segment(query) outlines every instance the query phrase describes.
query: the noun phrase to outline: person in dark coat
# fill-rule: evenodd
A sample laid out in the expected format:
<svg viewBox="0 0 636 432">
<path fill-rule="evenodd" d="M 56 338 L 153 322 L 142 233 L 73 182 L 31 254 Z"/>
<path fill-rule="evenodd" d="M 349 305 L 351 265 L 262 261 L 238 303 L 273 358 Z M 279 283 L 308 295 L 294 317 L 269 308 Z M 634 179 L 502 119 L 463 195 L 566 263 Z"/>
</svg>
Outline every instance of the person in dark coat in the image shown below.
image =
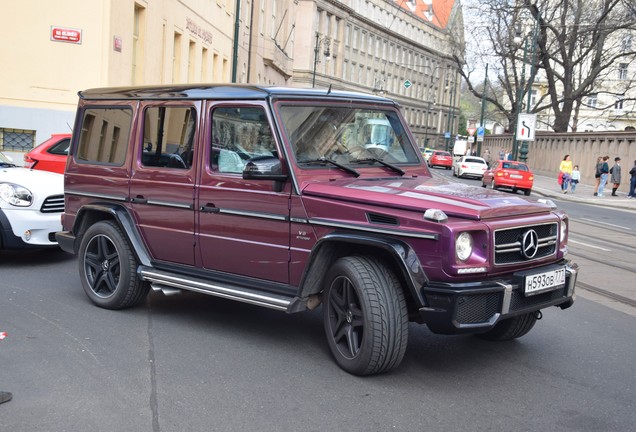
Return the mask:
<svg viewBox="0 0 636 432">
<path fill-rule="evenodd" d="M 630 181 L 630 188 L 628 196 L 628 198 L 636 198 L 636 161 L 635 159 L 634 164 L 634 165 L 629 172 L 630 176 L 631 176 Z"/>
<path fill-rule="evenodd" d="M 615 157 L 615 163 L 610 170 L 611 177 L 610 181 L 613 183 L 612 192 L 612 196 L 617 196 L 616 192 L 620 185 L 621 181 L 621 170 L 620 161 L 621 161 L 620 157 Z"/>
</svg>

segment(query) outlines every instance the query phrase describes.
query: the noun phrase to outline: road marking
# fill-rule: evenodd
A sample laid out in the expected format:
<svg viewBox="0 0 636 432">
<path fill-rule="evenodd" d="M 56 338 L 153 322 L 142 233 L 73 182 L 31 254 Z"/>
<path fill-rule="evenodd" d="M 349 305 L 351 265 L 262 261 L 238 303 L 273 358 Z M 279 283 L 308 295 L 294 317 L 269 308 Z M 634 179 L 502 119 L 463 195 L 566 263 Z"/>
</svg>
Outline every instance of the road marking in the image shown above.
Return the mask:
<svg viewBox="0 0 636 432">
<path fill-rule="evenodd" d="M 586 220 L 584 221 L 592 222 L 596 224 L 601 224 L 613 227 L 619 228 L 625 230 L 630 230 L 631 232 L 631 228 L 618 225 L 609 223 L 601 222 L 596 220 L 585 218 L 581 218 L 581 220 Z"/>
<path fill-rule="evenodd" d="M 596 246 L 589 244 L 581 242 L 576 241 L 571 239 L 569 239 L 569 242 L 596 249 L 600 249 L 600 250 L 609 252 L 612 249 L 607 249 L 602 247 Z"/>
</svg>

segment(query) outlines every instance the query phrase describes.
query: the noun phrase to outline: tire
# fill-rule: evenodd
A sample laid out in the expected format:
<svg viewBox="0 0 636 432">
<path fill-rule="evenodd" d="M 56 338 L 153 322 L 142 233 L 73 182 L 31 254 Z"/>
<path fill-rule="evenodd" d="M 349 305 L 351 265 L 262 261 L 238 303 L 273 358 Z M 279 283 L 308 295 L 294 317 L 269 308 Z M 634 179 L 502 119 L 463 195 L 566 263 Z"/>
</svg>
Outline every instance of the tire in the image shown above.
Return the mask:
<svg viewBox="0 0 636 432">
<path fill-rule="evenodd" d="M 116 310 L 135 306 L 144 300 L 149 291 L 149 285 L 138 278 L 137 273 L 138 262 L 120 228 L 112 221 L 101 221 L 91 226 L 82 237 L 79 250 L 79 269 L 82 286 L 89 299 L 99 307 Z"/>
<path fill-rule="evenodd" d="M 323 297 L 323 318 L 325 332 L 329 347 L 336 362 L 341 368 L 352 374 L 362 376 L 386 372 L 398 366 L 403 358 L 408 340 L 408 316 L 405 298 L 398 280 L 392 271 L 384 265 L 370 258 L 360 256 L 342 257 L 335 262 L 326 275 Z"/>
<path fill-rule="evenodd" d="M 474 335 L 479 338 L 492 341 L 504 341 L 511 340 L 522 337 L 530 331 L 534 326 L 537 320 L 537 312 L 530 313 L 506 319 L 499 322 L 492 329 L 487 332 Z"/>
<path fill-rule="evenodd" d="M 494 179 L 492 179 L 490 185 L 490 186 L 492 190 L 496 190 L 497 189 Z"/>
<path fill-rule="evenodd" d="M 526 196 L 530 196 L 531 194 L 531 189 L 527 189 L 525 190 L 524 191 L 524 195 Z"/>
</svg>

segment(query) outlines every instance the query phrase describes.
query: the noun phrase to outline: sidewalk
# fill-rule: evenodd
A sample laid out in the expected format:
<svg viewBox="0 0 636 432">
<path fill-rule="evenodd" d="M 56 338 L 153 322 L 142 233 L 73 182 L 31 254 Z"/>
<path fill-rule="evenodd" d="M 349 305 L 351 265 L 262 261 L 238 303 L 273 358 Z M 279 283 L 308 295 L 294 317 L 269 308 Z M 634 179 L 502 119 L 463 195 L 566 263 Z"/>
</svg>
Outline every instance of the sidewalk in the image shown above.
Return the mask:
<svg viewBox="0 0 636 432">
<path fill-rule="evenodd" d="M 606 185 L 603 197 L 594 196 L 594 185 L 590 185 L 579 183 L 573 195 L 569 190 L 567 194 L 563 194 L 558 183 L 556 178 L 545 176 L 535 174 L 532 194 L 568 201 L 577 202 L 613 208 L 631 210 L 636 210 L 636 198 L 632 199 L 627 197 L 627 192 L 619 190 L 616 197 L 611 196 L 612 189 L 611 184 Z M 629 183 L 621 184 L 621 190 L 629 190 Z"/>
</svg>

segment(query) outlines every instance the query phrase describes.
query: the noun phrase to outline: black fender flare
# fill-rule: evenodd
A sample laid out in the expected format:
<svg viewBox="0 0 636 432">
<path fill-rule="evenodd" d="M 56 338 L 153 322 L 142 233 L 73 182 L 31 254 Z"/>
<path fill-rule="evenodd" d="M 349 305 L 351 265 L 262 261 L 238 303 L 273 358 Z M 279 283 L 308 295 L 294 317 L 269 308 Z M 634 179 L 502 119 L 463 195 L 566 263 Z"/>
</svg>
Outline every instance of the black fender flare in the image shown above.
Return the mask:
<svg viewBox="0 0 636 432">
<path fill-rule="evenodd" d="M 334 232 L 323 237 L 316 243 L 310 255 L 306 269 L 301 280 L 298 297 L 305 298 L 318 293 L 322 290 L 322 282 L 326 273 L 325 269 L 329 267 L 335 260 L 345 255 L 341 252 L 345 244 L 363 248 L 367 251 L 379 250 L 389 255 L 393 261 L 393 267 L 399 269 L 399 277 L 405 281 L 407 289 L 419 307 L 424 306 L 425 302 L 420 289 L 427 284 L 428 279 L 419 259 L 409 244 L 397 239 L 380 235 L 347 233 Z"/>
<path fill-rule="evenodd" d="M 108 219 L 113 219 L 125 233 L 138 260 L 141 265 L 150 266 L 152 262 L 150 255 L 137 229 L 134 221 L 127 208 L 119 204 L 111 203 L 93 203 L 84 206 L 77 212 L 72 231 L 76 239 L 73 248 L 76 254 L 79 247 L 79 240 L 89 226 L 106 218 L 98 215 L 108 215 Z"/>
</svg>

